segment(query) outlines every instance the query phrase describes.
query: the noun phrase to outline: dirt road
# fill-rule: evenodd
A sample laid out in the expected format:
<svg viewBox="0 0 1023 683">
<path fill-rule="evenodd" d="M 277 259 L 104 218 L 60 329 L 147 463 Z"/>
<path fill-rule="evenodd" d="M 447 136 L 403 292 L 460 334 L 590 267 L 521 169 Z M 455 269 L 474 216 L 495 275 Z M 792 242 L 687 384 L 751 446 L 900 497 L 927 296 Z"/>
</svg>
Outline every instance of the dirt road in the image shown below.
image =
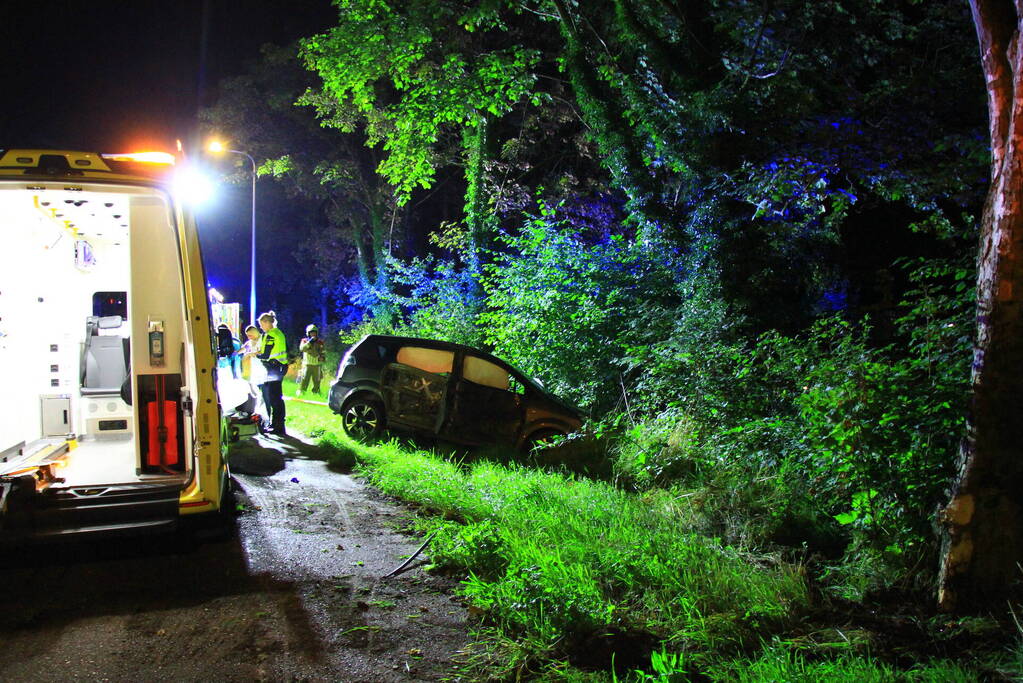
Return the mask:
<svg viewBox="0 0 1023 683">
<path fill-rule="evenodd" d="M 76 544 L 26 551 L 5 551 L 0 561 L 0 681 L 131 680 L 220 681 L 427 681 L 449 677 L 468 639 L 465 608 L 452 597 L 453 582 L 424 573 L 419 558 L 408 571 L 389 579 L 381 578 L 414 552 L 422 540 L 402 533 L 408 513 L 350 476 L 330 471 L 323 462 L 306 458 L 315 449 L 295 439 L 261 439 L 247 455 L 248 471 L 258 471 L 253 463 L 285 468 L 268 476 L 235 474 L 242 513 L 227 540 L 195 542 L 187 535 L 95 544 Z"/>
</svg>

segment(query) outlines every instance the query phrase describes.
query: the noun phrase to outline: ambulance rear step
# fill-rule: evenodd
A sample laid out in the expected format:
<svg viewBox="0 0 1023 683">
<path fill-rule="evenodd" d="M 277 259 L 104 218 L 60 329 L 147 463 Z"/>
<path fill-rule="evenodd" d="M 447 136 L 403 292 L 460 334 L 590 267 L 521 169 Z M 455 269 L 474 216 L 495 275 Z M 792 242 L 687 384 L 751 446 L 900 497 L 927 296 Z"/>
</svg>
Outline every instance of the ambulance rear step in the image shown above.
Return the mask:
<svg viewBox="0 0 1023 683">
<path fill-rule="evenodd" d="M 95 535 L 133 531 L 173 530 L 177 526 L 179 510 L 180 483 L 132 483 L 93 487 L 55 487 L 40 491 L 31 491 L 31 482 L 21 478 L 3 483 L 11 485 L 5 513 L 0 519 L 0 534 L 5 540 L 29 538 L 41 539 L 81 534 Z"/>
</svg>

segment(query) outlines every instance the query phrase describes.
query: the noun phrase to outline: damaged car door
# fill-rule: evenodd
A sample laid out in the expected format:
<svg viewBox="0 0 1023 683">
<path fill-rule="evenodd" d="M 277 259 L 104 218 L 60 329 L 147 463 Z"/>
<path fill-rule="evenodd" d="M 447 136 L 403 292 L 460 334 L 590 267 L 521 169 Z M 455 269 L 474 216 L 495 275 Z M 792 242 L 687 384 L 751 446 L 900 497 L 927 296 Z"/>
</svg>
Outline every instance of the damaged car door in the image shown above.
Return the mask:
<svg viewBox="0 0 1023 683">
<path fill-rule="evenodd" d="M 445 407 L 455 356 L 454 351 L 414 346 L 404 346 L 399 349 L 394 362 L 387 365 L 382 375 L 381 388 L 389 422 L 436 435 L 445 417 Z"/>
<path fill-rule="evenodd" d="M 517 382 L 513 384 L 507 369 L 484 358 L 466 352 L 462 357 L 460 371 L 449 389 L 452 395 L 450 403 L 450 414 L 444 424 L 443 434 L 453 440 L 476 443 L 493 443 L 516 444 L 524 419 L 523 395 L 512 390 L 513 386 L 520 386 Z"/>
</svg>

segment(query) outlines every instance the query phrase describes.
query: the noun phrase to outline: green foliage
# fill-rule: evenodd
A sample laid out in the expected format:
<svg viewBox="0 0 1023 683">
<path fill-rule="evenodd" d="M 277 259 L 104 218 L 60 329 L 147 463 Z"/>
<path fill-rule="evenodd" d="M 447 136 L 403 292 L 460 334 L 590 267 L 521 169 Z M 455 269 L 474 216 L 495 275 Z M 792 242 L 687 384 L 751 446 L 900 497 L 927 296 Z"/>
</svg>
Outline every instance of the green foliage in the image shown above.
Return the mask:
<svg viewBox="0 0 1023 683">
<path fill-rule="evenodd" d="M 399 192 L 404 202 L 415 188 L 427 188 L 434 182 L 438 144 L 449 127 L 477 127 L 484 115 L 502 116 L 518 102 L 530 98 L 535 80 L 531 70 L 538 57 L 536 49 L 507 42 L 503 34 L 504 18 L 513 3 L 495 2 L 480 4 L 455 1 L 416 0 L 402 4 L 400 10 L 377 0 L 336 0 L 339 24 L 323 34 L 304 40 L 301 51 L 308 67 L 320 75 L 329 105 L 312 92 L 303 103 L 315 105 L 328 124 L 350 131 L 361 120 L 369 145 L 382 144 L 386 155 L 377 169 Z"/>
<path fill-rule="evenodd" d="M 661 343 L 640 347 L 633 357 L 644 370 L 634 385 L 647 402 L 644 422 L 619 430 L 615 469 L 621 482 L 640 488 L 676 485 L 685 495 L 694 528 L 724 537 L 732 544 L 759 546 L 769 539 L 794 544 L 809 542 L 818 548 L 833 548 L 842 534 L 850 545 L 848 558 L 830 569 L 827 580 L 847 597 L 861 597 L 867 590 L 905 579 L 908 567 L 933 567 L 930 519 L 954 471 L 968 388 L 972 302 L 969 270 L 952 262 L 922 261 L 906 264 L 911 286 L 898 321 L 901 342 L 880 347 L 870 341 L 868 328 L 859 328 L 838 318 L 823 320 L 801 336 L 790 337 L 774 333 L 763 335 L 753 349 L 727 340 L 727 332 L 713 326 L 703 334 L 681 314 L 677 322 L 698 334 L 689 342 L 680 331 Z M 674 401 L 667 399 L 679 385 L 687 388 Z"/>
<path fill-rule="evenodd" d="M 781 545 L 809 556 L 826 591 L 856 600 L 885 585 L 927 582 L 934 567 L 930 518 L 953 472 L 968 384 L 973 272 L 968 265 L 939 258 L 907 262 L 888 291 L 903 299 L 894 313 L 886 300 L 868 320 L 872 290 L 903 254 L 953 254 L 982 195 L 986 163 L 982 91 L 966 7 L 952 3 L 879 3 L 872 0 L 670 3 L 654 0 L 489 2 L 338 0 L 339 26 L 304 42 L 302 58 L 323 80 L 302 97 L 330 127 L 359 132 L 382 156 L 373 163 L 405 201 L 447 167 L 465 166 L 464 221 L 454 216 L 432 243 L 451 256 L 423 256 L 361 273 L 375 317 L 345 335 L 349 342 L 369 332 L 403 333 L 485 346 L 591 412 L 591 431 L 613 446 L 613 486 L 484 462 L 459 468 L 389 446 L 357 453 L 378 486 L 448 517 L 436 539 L 435 564 L 468 575 L 464 591 L 521 650 L 549 655 L 597 632 L 629 628 L 673 639 L 641 679 L 669 679 L 687 669 L 724 680 L 956 680 L 963 672 L 939 663 L 908 674 L 862 658 L 816 659 L 776 645 L 754 658 L 702 669 L 689 648 L 753 648 L 803 601 L 798 579 L 751 568 L 747 551 L 762 559 Z M 363 247 L 376 254 L 409 252 L 384 248 L 384 208 L 368 215 Z M 327 187 L 349 187 L 359 175 L 337 163 L 309 171 Z M 549 184 L 537 215 L 515 224 L 541 177 Z M 265 168 L 286 179 L 306 167 L 281 157 Z M 607 177 L 577 179 L 575 169 L 600 165 Z M 781 607 L 767 595 L 774 589 L 786 596 Z M 666 654 L 686 645 L 684 661 Z"/>
<path fill-rule="evenodd" d="M 642 670 L 633 671 L 631 675 L 627 680 L 639 683 L 681 683 L 690 680 L 684 665 L 685 658 L 683 653 L 669 652 L 664 649 L 651 651 L 651 668 L 649 672 Z M 618 682 L 618 677 L 614 676 L 613 681 Z"/>
<path fill-rule="evenodd" d="M 466 468 L 390 442 L 376 446 L 350 445 L 365 475 L 385 492 L 416 504 L 429 517 L 420 522 L 424 529 L 437 531 L 429 552 L 435 565 L 467 576 L 462 592 L 476 607 L 486 611 L 488 628 L 479 634 L 494 649 L 488 656 L 478 652 L 476 664 L 489 674 L 534 671 L 539 680 L 602 680 L 557 662 L 575 647 L 592 647 L 591 636 L 605 632 L 650 633 L 663 641 L 650 653 L 650 666 L 609 678 L 626 681 L 674 681 L 696 677 L 716 681 L 976 681 L 969 668 L 947 661 L 922 662 L 905 671 L 870 657 L 870 633 L 859 636 L 845 624 L 833 643 L 805 638 L 807 623 L 799 618 L 809 605 L 800 570 L 737 552 L 712 539 L 692 534 L 677 495 L 664 493 L 628 494 L 602 483 L 483 462 Z M 335 417 L 318 407 L 320 427 L 344 446 Z"/>
<path fill-rule="evenodd" d="M 505 571 L 507 561 L 501 533 L 492 520 L 485 520 L 480 522 L 466 524 L 444 523 L 437 528 L 438 534 L 434 537 L 431 547 L 431 559 L 435 566 L 456 569 L 461 572 L 468 570 L 481 577 L 492 579 Z"/>
<path fill-rule="evenodd" d="M 858 683 L 889 683 L 904 682 L 937 683 L 942 680 L 951 683 L 967 683 L 978 680 L 975 674 L 954 662 L 936 661 L 921 664 L 909 671 L 899 671 L 890 665 L 867 657 L 846 655 L 836 659 L 815 661 L 777 644 L 765 649 L 757 658 L 737 660 L 713 666 L 709 672 L 709 680 L 736 683 L 757 683 L 769 681 L 784 681 L 788 683 L 816 683 L 820 681 Z"/>
<path fill-rule="evenodd" d="M 377 334 L 390 335 L 402 335 L 411 332 L 397 316 L 386 310 L 382 314 L 371 317 L 347 329 L 343 329 L 338 332 L 338 339 L 346 348 L 353 345 L 367 335 Z"/>
<path fill-rule="evenodd" d="M 971 305 L 970 270 L 954 263 L 935 260 L 906 263 L 909 287 L 896 324 L 899 341 L 882 347 L 872 341 L 870 328 L 837 318 L 824 319 L 799 336 L 768 332 L 752 344 L 744 334 L 744 321 L 725 306 L 711 269 L 690 269 L 666 247 L 613 236 L 599 241 L 585 235 L 550 208 L 514 233 L 504 233 L 482 276 L 483 299 L 476 299 L 476 279 L 452 261 L 422 259 L 391 267 L 407 296 L 392 301 L 406 313 L 405 333 L 493 346 L 497 354 L 543 380 L 549 388 L 604 415 L 591 431 L 615 437 L 615 481 L 631 489 L 672 488 L 687 499 L 686 518 L 691 527 L 744 548 L 759 548 L 772 541 L 797 545 L 807 542 L 830 553 L 851 541 L 849 558 L 831 567 L 828 580 L 850 598 L 904 577 L 901 567 L 930 566 L 930 516 L 953 472 L 967 388 Z"/>
<path fill-rule="evenodd" d="M 286 405 L 287 423 L 288 427 L 314 438 L 324 437 L 329 431 L 329 425 L 324 423 L 322 415 L 323 411 L 320 406 L 289 401 Z M 284 384 L 284 392 L 292 396 L 297 385 L 292 381 L 285 379 Z"/>
<path fill-rule="evenodd" d="M 283 197 L 267 197 L 267 182 L 260 182 L 260 246 L 289 244 L 285 254 L 297 257 L 295 284 L 287 288 L 306 291 L 309 298 L 317 301 L 351 295 L 349 281 L 356 280 L 358 292 L 371 292 L 375 287 L 386 291 L 384 227 L 397 217 L 393 189 L 373 171 L 377 162 L 373 151 L 365 148 L 361 134 L 322 128 L 311 110 L 294 106 L 297 98 L 315 83 L 315 76 L 302 66 L 294 45 L 287 47 L 268 45 L 263 47 L 259 61 L 249 66 L 243 74 L 220 82 L 217 103 L 200 113 L 205 129 L 219 138 L 228 138 L 232 147 L 250 152 L 256 161 L 258 176 L 270 178 Z M 236 154 L 225 154 L 222 162 L 243 160 L 242 173 L 234 172 L 234 181 L 249 183 L 247 160 Z M 315 227 L 296 239 L 295 222 Z M 366 308 L 377 308 L 374 296 L 361 297 Z M 266 254 L 276 263 L 283 266 L 280 251 Z M 302 218 L 297 218 L 290 212 L 298 210 Z"/>
<path fill-rule="evenodd" d="M 485 267 L 482 283 L 487 305 L 479 318 L 487 340 L 502 357 L 545 382 L 545 386 L 583 406 L 609 407 L 621 393 L 623 367 L 621 350 L 623 339 L 643 316 L 644 309 L 661 300 L 674 301 L 676 293 L 674 264 L 662 253 L 616 234 L 597 244 L 583 238 L 574 228 L 557 218 L 553 209 L 541 207 L 541 215 L 527 222 L 518 232 L 501 234 L 498 239 L 502 248 Z"/>
<path fill-rule="evenodd" d="M 406 311 L 403 324 L 410 336 L 444 340 L 474 346 L 482 346 L 484 339 L 478 317 L 483 304 L 479 295 L 479 284 L 472 268 L 458 266 L 452 259 L 416 258 L 409 262 L 390 259 L 388 263 L 395 289 L 386 299 L 398 310 Z"/>
<path fill-rule="evenodd" d="M 972 296 L 967 269 L 950 263 L 921 263 L 909 273 L 917 288 L 909 292 L 905 315 L 898 322 L 908 343 L 904 350 L 893 347 L 873 351 L 847 327 L 818 329 L 810 344 L 823 344 L 805 373 L 803 393 L 797 402 L 811 442 L 817 446 L 812 467 L 822 474 L 810 477 L 811 486 L 822 484 L 849 507 L 838 513 L 838 522 L 869 530 L 880 543 L 886 536 L 894 541 L 888 548 L 897 553 L 907 549 L 901 544 L 916 542 L 929 534 L 927 514 L 938 503 L 953 472 L 957 446 L 962 437 L 969 376 Z"/>
<path fill-rule="evenodd" d="M 359 457 L 350 440 L 339 437 L 337 434 L 327 431 L 319 438 L 319 445 L 329 463 L 334 468 L 346 472 L 352 471 L 358 463 Z"/>
<path fill-rule="evenodd" d="M 806 603 L 805 590 L 797 573 L 786 568 L 764 569 L 746 561 L 740 554 L 714 541 L 692 535 L 669 506 L 653 506 L 600 482 L 570 479 L 562 475 L 481 462 L 464 471 L 427 454 L 408 454 L 393 444 L 360 450 L 359 457 L 375 486 L 445 516 L 463 521 L 464 530 L 446 523 L 438 537 L 438 563 L 470 573 L 463 590 L 505 633 L 525 635 L 548 647 L 567 638 L 569 642 L 604 628 L 631 628 L 704 640 L 747 637 L 748 623 L 760 623 L 760 629 L 785 618 Z M 706 633 L 702 619 L 715 614 L 716 631 Z"/>
</svg>

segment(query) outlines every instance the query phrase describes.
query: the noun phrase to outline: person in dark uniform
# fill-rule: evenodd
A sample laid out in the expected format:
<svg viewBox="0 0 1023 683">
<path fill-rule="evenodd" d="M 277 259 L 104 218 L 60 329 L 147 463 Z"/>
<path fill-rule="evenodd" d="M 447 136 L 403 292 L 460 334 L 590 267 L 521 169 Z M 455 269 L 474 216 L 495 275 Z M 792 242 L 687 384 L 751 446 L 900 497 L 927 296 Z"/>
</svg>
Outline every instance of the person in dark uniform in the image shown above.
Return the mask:
<svg viewBox="0 0 1023 683">
<path fill-rule="evenodd" d="M 258 351 L 255 355 L 265 370 L 265 375 L 260 384 L 260 389 L 269 418 L 269 427 L 266 431 L 271 434 L 282 436 L 286 434 L 285 427 L 285 407 L 283 399 L 282 382 L 287 370 L 287 355 L 286 340 L 283 332 L 277 326 L 276 314 L 271 310 L 259 316 L 258 322 L 264 333 L 259 341 Z"/>
</svg>

